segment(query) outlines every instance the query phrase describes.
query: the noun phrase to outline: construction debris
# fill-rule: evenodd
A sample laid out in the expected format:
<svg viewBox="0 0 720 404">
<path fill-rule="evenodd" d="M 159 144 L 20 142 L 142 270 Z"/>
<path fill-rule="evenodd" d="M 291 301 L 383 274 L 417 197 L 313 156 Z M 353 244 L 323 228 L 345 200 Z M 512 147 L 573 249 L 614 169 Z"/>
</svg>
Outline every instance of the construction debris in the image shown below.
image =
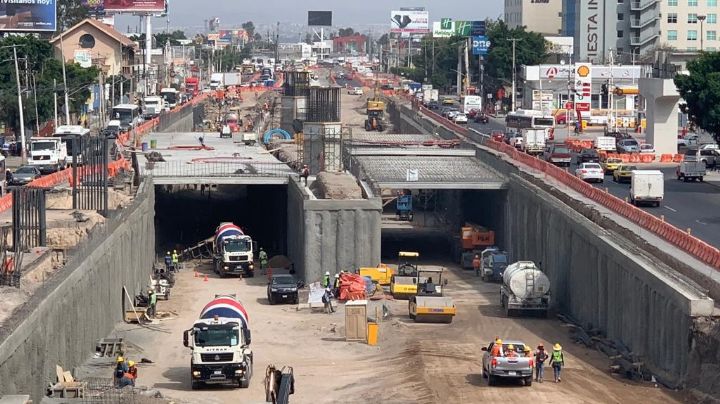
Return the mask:
<svg viewBox="0 0 720 404">
<path fill-rule="evenodd" d="M 312 192 L 317 198 L 322 199 L 344 200 L 345 199 L 363 199 L 362 194 L 362 190 L 353 176 L 345 173 L 325 172 L 320 172 L 317 176 L 311 187 Z"/>
</svg>

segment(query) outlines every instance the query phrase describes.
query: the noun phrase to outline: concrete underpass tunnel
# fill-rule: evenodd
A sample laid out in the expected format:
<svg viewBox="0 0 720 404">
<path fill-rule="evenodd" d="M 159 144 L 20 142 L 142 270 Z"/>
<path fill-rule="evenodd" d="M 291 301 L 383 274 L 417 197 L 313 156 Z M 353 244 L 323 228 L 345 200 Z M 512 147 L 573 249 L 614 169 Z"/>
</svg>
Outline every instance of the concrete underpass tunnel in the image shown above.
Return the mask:
<svg viewBox="0 0 720 404">
<path fill-rule="evenodd" d="M 258 248 L 263 247 L 271 257 L 279 254 L 286 255 L 287 245 L 287 185 L 220 185 L 214 186 L 188 185 L 157 185 L 156 190 L 155 213 L 156 241 L 156 251 L 161 254 L 170 249 L 182 249 L 192 246 L 212 236 L 220 222 L 232 222 L 242 228 L 257 244 Z"/>
<path fill-rule="evenodd" d="M 454 262 L 459 262 L 461 253 L 460 240 L 460 228 L 468 222 L 485 227 L 495 232 L 495 245 L 506 248 L 507 242 L 505 228 L 505 223 L 507 204 L 507 190 L 412 190 L 414 216 L 412 222 L 398 220 L 395 202 L 389 203 L 384 207 L 381 240 L 381 253 L 383 262 L 390 263 L 396 262 L 398 251 L 418 251 L 421 255 L 421 260 L 446 260 L 450 259 Z"/>
</svg>

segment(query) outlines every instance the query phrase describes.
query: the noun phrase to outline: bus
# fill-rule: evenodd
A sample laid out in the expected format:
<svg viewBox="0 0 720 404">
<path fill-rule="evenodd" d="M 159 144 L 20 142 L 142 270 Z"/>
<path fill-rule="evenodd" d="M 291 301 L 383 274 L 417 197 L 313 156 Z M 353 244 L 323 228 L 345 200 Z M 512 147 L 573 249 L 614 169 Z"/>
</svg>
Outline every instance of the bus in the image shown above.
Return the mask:
<svg viewBox="0 0 720 404">
<path fill-rule="evenodd" d="M 82 137 L 90 134 L 90 130 L 78 125 L 61 125 L 56 128 L 54 136 L 61 138 L 66 147 L 67 152 L 67 156 L 71 164 L 74 155 L 77 165 L 83 165 L 83 160 L 82 151 L 73 149 L 73 139 L 76 137 Z"/>
<path fill-rule="evenodd" d="M 112 120 L 120 120 L 120 127 L 122 131 L 127 131 L 132 129 L 136 127 L 139 123 L 141 118 L 140 115 L 140 110 L 138 106 L 134 104 L 119 104 L 114 106 L 112 110 Z"/>
<path fill-rule="evenodd" d="M 506 127 L 509 129 L 519 133 L 524 129 L 538 129 L 545 130 L 546 136 L 546 140 L 554 140 L 554 135 L 553 135 L 555 123 L 554 116 L 546 114 L 540 111 L 534 110 L 516 110 L 518 111 L 508 113 L 506 117 Z"/>
</svg>

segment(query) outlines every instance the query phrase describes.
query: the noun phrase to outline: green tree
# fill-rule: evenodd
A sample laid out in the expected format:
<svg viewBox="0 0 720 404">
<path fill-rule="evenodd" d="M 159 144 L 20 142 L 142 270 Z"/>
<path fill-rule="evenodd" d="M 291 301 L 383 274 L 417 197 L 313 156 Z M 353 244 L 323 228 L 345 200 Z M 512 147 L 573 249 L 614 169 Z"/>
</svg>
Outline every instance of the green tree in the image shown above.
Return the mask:
<svg viewBox="0 0 720 404">
<path fill-rule="evenodd" d="M 187 39 L 184 31 L 180 30 L 176 30 L 170 33 L 157 33 L 153 35 L 155 40 L 156 46 L 163 46 L 169 41 L 171 46 L 176 46 L 180 45 L 179 40 L 183 40 Z"/>
<path fill-rule="evenodd" d="M 517 39 L 516 43 L 515 60 L 516 69 L 523 65 L 536 65 L 544 62 L 548 55 L 547 51 L 548 45 L 542 35 L 538 33 L 525 31 L 525 27 L 510 29 L 504 21 L 487 22 L 486 34 L 491 43 L 487 57 L 486 74 L 491 79 L 485 82 L 495 88 L 511 83 L 512 75 L 512 50 L 513 42 L 509 39 Z"/>
<path fill-rule="evenodd" d="M 720 141 L 720 52 L 703 52 L 698 59 L 688 62 L 687 67 L 689 74 L 685 75 L 675 75 L 674 82 L 681 96 L 687 102 L 682 108 L 689 114 L 689 119 L 699 127 L 711 133 L 716 141 Z"/>
<path fill-rule="evenodd" d="M 338 36 L 341 37 L 349 37 L 355 35 L 356 33 L 353 28 L 347 27 L 349 28 L 340 28 L 338 32 Z"/>
<path fill-rule="evenodd" d="M 248 38 L 253 38 L 255 34 L 255 27 L 253 22 L 252 21 L 248 21 L 244 23 L 240 26 L 248 33 Z"/>
<path fill-rule="evenodd" d="M 83 20 L 84 19 L 89 17 L 88 8 L 82 4 L 81 0 L 58 0 L 56 5 L 57 11 L 57 33 L 61 32 Z"/>
</svg>

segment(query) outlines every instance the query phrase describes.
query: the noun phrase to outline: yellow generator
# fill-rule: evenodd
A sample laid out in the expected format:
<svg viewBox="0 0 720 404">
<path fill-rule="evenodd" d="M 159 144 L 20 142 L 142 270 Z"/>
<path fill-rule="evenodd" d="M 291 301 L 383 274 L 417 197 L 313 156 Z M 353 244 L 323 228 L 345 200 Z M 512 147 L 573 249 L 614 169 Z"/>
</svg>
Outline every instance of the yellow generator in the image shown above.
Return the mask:
<svg viewBox="0 0 720 404">
<path fill-rule="evenodd" d="M 397 273 L 391 275 L 390 288 L 391 295 L 396 299 L 405 299 L 417 294 L 417 287 L 416 280 L 418 268 L 417 263 L 420 254 L 416 252 L 406 252 L 402 251 L 397 255 L 399 256 Z"/>
<path fill-rule="evenodd" d="M 377 98 L 367 100 L 367 118 L 365 122 L 365 131 L 375 131 L 382 132 L 384 129 L 384 122 L 383 122 L 385 107 L 385 103 Z"/>
<path fill-rule="evenodd" d="M 442 280 L 443 269 L 418 269 L 416 278 L 417 290 L 416 295 L 409 298 L 409 317 L 416 322 L 439 323 L 451 323 L 456 313 L 456 309 L 453 299 L 443 295 L 443 289 L 447 284 L 447 280 Z"/>
<path fill-rule="evenodd" d="M 363 267 L 359 268 L 359 275 L 362 277 L 370 277 L 373 282 L 374 283 L 385 286 L 386 285 L 390 285 L 391 279 L 395 272 L 394 269 L 387 265 L 382 263 L 375 267 Z"/>
</svg>

